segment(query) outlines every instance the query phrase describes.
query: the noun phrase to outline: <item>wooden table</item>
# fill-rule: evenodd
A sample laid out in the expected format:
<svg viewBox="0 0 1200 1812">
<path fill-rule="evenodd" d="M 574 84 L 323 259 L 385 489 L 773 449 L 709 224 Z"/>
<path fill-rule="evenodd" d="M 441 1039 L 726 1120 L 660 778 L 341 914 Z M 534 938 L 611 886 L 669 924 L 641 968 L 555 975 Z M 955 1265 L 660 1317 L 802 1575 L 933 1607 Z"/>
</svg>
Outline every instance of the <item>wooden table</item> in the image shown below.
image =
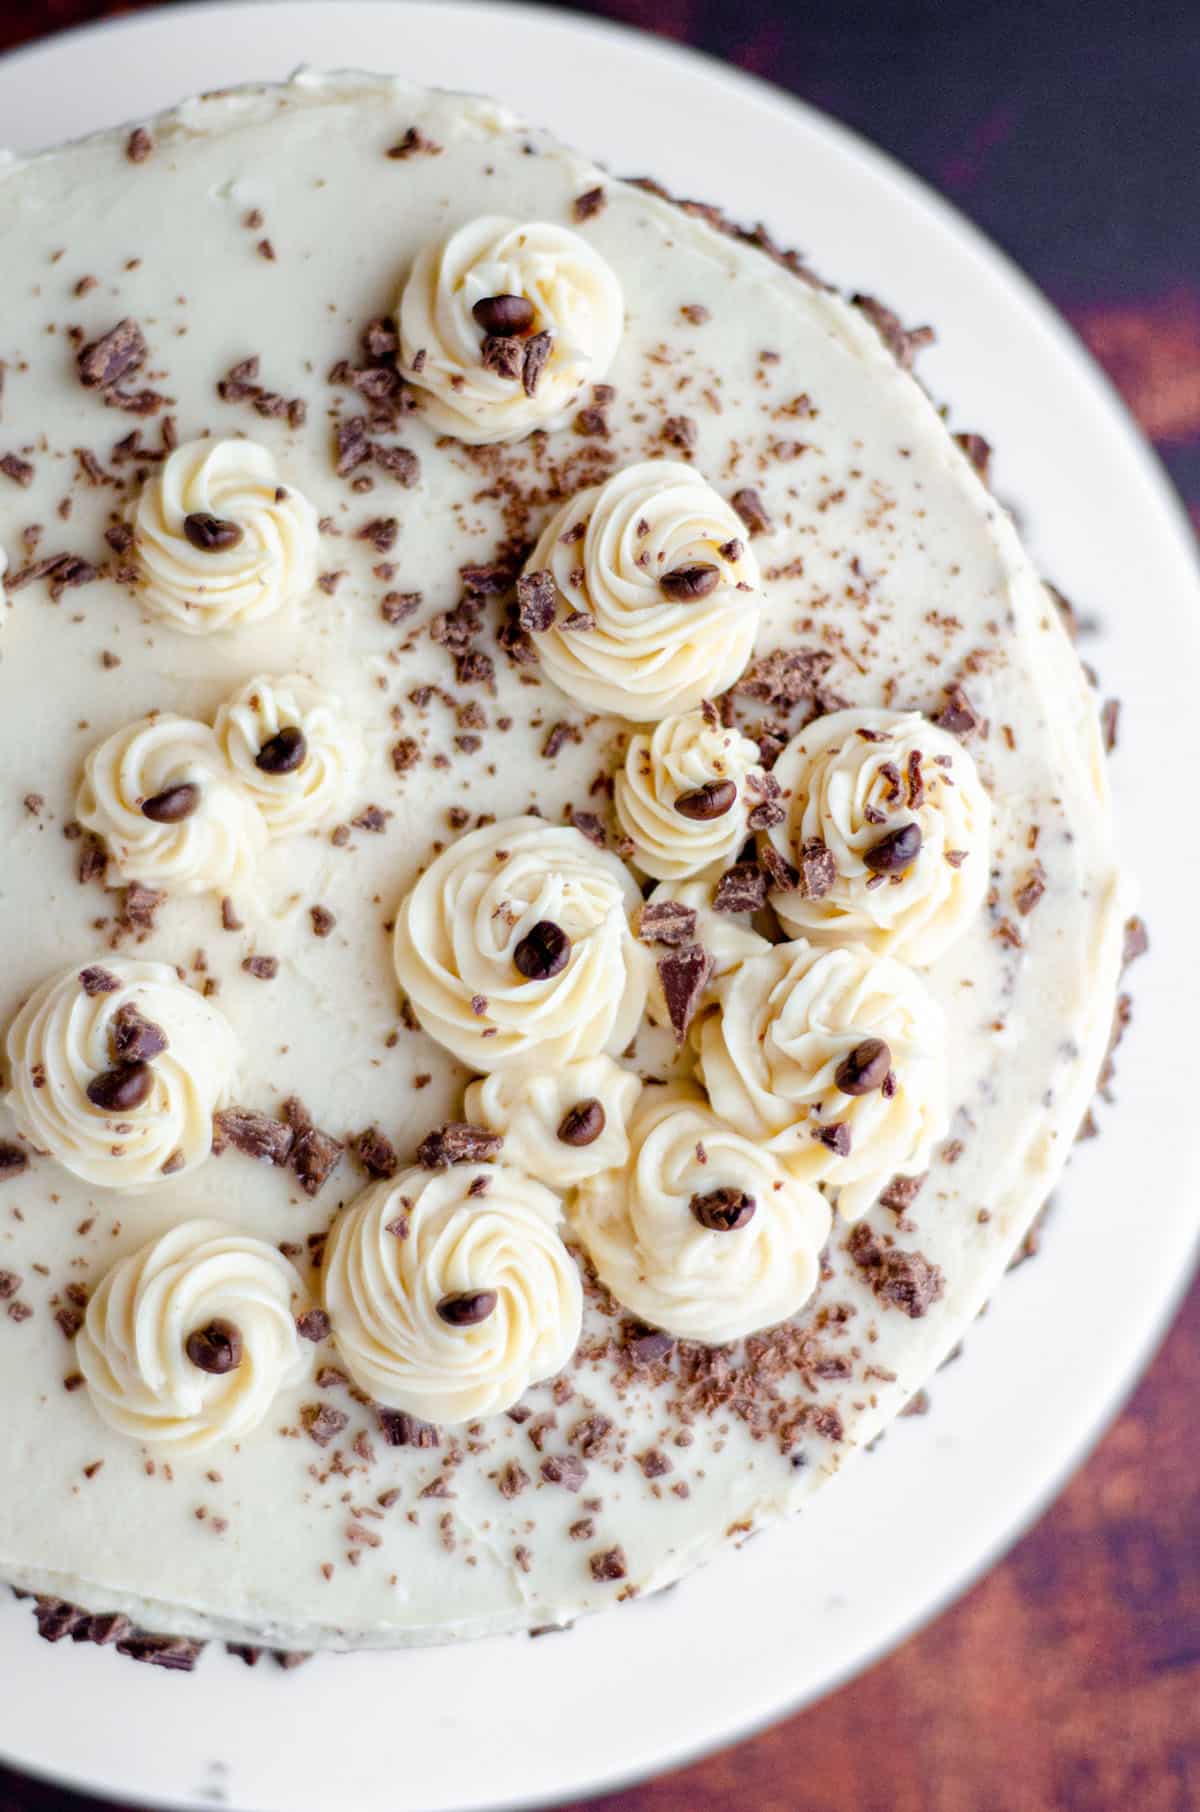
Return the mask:
<svg viewBox="0 0 1200 1812">
<path fill-rule="evenodd" d="M 1037 1528 L 959 1604 L 864 1677 L 788 1723 L 690 1769 L 592 1804 L 601 1812 L 1153 1812 L 1194 1812 L 1200 1804 L 1200 1472 L 1195 1428 L 1200 1406 L 1200 1287 L 1196 1288 L 1135 1397 L 1082 1471 Z M 944 191 L 1027 269 L 1081 332 L 1159 449 L 1200 530 L 1200 246 L 1196 96 L 1200 93 L 1200 22 L 1193 1 L 1038 0 L 1025 6 L 963 0 L 946 9 L 924 0 L 829 8 L 763 0 L 750 9 L 715 0 L 611 0 L 590 10 L 658 28 L 766 75 L 871 136 Z M 0 0 L 0 48 L 124 8 L 76 0 Z M 0 1771 L 0 1812 L 81 1812 L 88 1803 Z"/>
</svg>

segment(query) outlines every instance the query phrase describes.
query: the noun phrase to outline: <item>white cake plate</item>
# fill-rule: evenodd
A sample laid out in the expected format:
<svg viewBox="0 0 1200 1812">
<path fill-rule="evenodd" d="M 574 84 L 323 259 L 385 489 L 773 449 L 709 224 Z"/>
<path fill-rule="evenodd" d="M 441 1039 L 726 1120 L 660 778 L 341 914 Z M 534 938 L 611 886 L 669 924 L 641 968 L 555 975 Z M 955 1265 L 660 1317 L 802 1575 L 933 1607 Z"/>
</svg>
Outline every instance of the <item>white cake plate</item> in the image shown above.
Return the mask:
<svg viewBox="0 0 1200 1812">
<path fill-rule="evenodd" d="M 514 1638 L 404 1654 L 322 1658 L 286 1675 L 264 1660 L 254 1672 L 214 1648 L 190 1678 L 134 1666 L 107 1651 L 41 1644 L 26 1605 L 0 1603 L 0 1752 L 14 1765 L 125 1800 L 254 1812 L 450 1812 L 551 1803 L 614 1787 L 735 1740 L 845 1681 L 957 1595 L 1041 1510 L 1113 1414 L 1162 1332 L 1192 1269 L 1200 1188 L 1200 1117 L 1193 1098 L 1200 988 L 1194 922 L 1200 864 L 1189 794 L 1200 665 L 1200 591 L 1190 530 L 1152 455 L 1070 332 L 998 252 L 908 175 L 840 127 L 748 77 L 645 36 L 539 8 L 488 4 L 282 3 L 172 8 L 68 35 L 0 61 L 0 142 L 31 150 L 235 81 L 284 78 L 298 63 L 391 70 L 428 83 L 490 92 L 628 174 L 652 172 L 675 191 L 711 199 L 804 249 L 833 281 L 876 291 L 910 321 L 934 320 L 940 339 L 920 368 L 935 394 L 953 399 L 956 425 L 981 430 L 998 446 L 998 493 L 1019 505 L 1043 568 L 1103 624 L 1085 652 L 1126 703 L 1115 781 L 1124 851 L 1142 886 L 1155 949 L 1136 971 L 1137 1020 L 1121 1056 L 1120 1105 L 1099 1141 L 1080 1148 L 1040 1257 L 1008 1280 L 958 1363 L 935 1381 L 931 1416 L 902 1422 L 797 1522 L 769 1533 L 670 1592 L 544 1640 Z"/>
</svg>

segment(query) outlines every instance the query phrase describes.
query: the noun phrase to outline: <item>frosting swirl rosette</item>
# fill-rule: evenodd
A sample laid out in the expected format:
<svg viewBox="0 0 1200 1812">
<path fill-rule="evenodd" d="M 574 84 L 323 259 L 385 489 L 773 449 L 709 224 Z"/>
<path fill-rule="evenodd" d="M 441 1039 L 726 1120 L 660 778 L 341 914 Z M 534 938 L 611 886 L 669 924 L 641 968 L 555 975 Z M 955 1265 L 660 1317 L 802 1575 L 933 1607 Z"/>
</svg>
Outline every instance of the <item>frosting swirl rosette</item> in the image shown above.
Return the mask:
<svg viewBox="0 0 1200 1812">
<path fill-rule="evenodd" d="M 318 829 L 337 820 L 362 772 L 366 753 L 358 726 L 344 711 L 340 701 L 302 675 L 260 676 L 249 679 L 234 696 L 221 705 L 213 728 L 225 762 L 257 807 L 272 838 Z"/>
<path fill-rule="evenodd" d="M 624 1164 L 628 1156 L 627 1121 L 642 1089 L 639 1077 L 603 1054 L 549 1069 L 497 1071 L 466 1089 L 465 1110 L 468 1120 L 503 1135 L 504 1160 L 559 1191 L 569 1189 L 586 1177 Z"/>
<path fill-rule="evenodd" d="M 33 1145 L 94 1186 L 138 1191 L 200 1163 L 211 1150 L 213 1113 L 230 1099 L 239 1055 L 232 1027 L 213 1004 L 181 981 L 172 966 L 156 962 L 116 959 L 84 968 L 71 967 L 47 977 L 22 1006 L 8 1032 L 9 1104 L 20 1131 Z"/>
<path fill-rule="evenodd" d="M 646 906 L 677 905 L 694 912 L 694 928 L 686 942 L 699 945 L 710 957 L 712 966 L 694 1010 L 696 1018 L 714 1003 L 716 983 L 748 958 L 771 949 L 769 941 L 753 930 L 749 914 L 714 910 L 717 879 L 703 877 L 691 880 L 662 882 L 650 895 Z M 647 1013 L 654 1023 L 667 1027 L 671 1022 L 660 973 L 656 965 L 648 992 Z M 671 955 L 671 947 L 658 945 L 654 952 L 659 958 Z"/>
<path fill-rule="evenodd" d="M 632 934 L 629 917 L 640 904 L 638 888 L 620 861 L 569 826 L 552 827 L 537 817 L 516 817 L 462 836 L 438 856 L 405 897 L 397 913 L 394 941 L 395 974 L 423 1028 L 462 1061 L 483 1072 L 514 1065 L 550 1068 L 573 1059 L 622 1050 L 635 1034 L 645 1002 L 651 959 Z"/>
<path fill-rule="evenodd" d="M 548 597 L 554 613 L 533 636 L 544 670 L 565 693 L 589 708 L 646 724 L 689 710 L 730 687 L 745 668 L 752 650 L 762 602 L 758 567 L 739 517 L 694 468 L 682 462 L 651 460 L 625 468 L 602 485 L 579 492 L 549 522 L 528 564 L 523 586 L 528 590 L 554 581 Z"/>
<path fill-rule="evenodd" d="M 279 1391 L 300 1381 L 306 1367 L 294 1316 L 304 1294 L 298 1273 L 275 1247 L 213 1220 L 197 1219 L 182 1223 L 120 1261 L 106 1274 L 90 1299 L 75 1351 L 96 1410 L 114 1429 L 141 1441 L 191 1453 L 246 1436 L 263 1421 Z"/>
<path fill-rule="evenodd" d="M 744 963 L 716 988 L 721 1011 L 705 1018 L 698 1031 L 699 1071 L 716 1113 L 745 1136 L 776 1153 L 796 1176 L 837 1189 L 839 1211 L 849 1219 L 863 1215 L 894 1175 L 918 1175 L 928 1167 L 933 1146 L 946 1133 L 948 1119 L 944 1021 L 941 1008 L 917 973 L 891 958 L 876 956 L 858 944 L 821 949 L 800 941 L 776 946 Z"/>
<path fill-rule="evenodd" d="M 139 598 L 151 612 L 188 634 L 208 634 L 257 622 L 312 590 L 317 575 L 318 529 L 316 511 L 298 490 L 281 482 L 274 457 L 267 448 L 246 439 L 200 440 L 179 446 L 145 485 L 129 516 L 134 534 L 132 557 L 139 573 Z"/>
<path fill-rule="evenodd" d="M 630 739 L 623 768 L 615 776 L 614 804 L 620 824 L 634 845 L 633 862 L 656 880 L 688 878 L 716 864 L 730 863 L 747 837 L 747 817 L 754 801 L 746 784 L 750 776 L 761 779 L 759 746 L 733 728 L 723 727 L 712 708 L 665 717 L 651 732 L 640 732 Z"/>
<path fill-rule="evenodd" d="M 194 893 L 210 889 L 228 892 L 247 882 L 266 839 L 264 823 L 252 799 L 231 774 L 213 731 L 203 723 L 165 713 L 137 720 L 115 732 L 88 754 L 75 808 L 80 824 L 102 837 L 122 878 L 181 893 Z"/>
<path fill-rule="evenodd" d="M 819 1281 L 820 1256 L 832 1222 L 828 1204 L 818 1191 L 788 1172 L 773 1154 L 723 1123 L 699 1091 L 686 1083 L 646 1088 L 629 1128 L 631 1155 L 627 1165 L 583 1182 L 570 1217 L 602 1280 L 622 1304 L 646 1321 L 677 1336 L 718 1345 L 789 1319 L 805 1304 Z"/>
<path fill-rule="evenodd" d="M 623 297 L 614 271 L 584 237 L 560 225 L 483 215 L 420 251 L 399 297 L 400 366 L 408 380 L 424 392 L 423 413 L 433 428 L 474 446 L 516 440 L 538 427 L 558 426 L 584 387 L 604 378 L 619 344 L 624 322 Z"/>
<path fill-rule="evenodd" d="M 959 938 L 979 910 L 988 887 L 991 809 L 971 755 L 961 741 L 916 712 L 859 709 L 834 712 L 816 720 L 790 741 L 773 769 L 787 808 L 786 820 L 766 833 L 780 855 L 793 864 L 819 839 L 837 868 L 828 890 L 774 890 L 770 900 L 786 929 L 819 941 L 851 938 L 920 966 L 932 963 Z"/>
<path fill-rule="evenodd" d="M 505 1411 L 532 1385 L 566 1365 L 580 1336 L 583 1296 L 577 1267 L 560 1236 L 561 1203 L 551 1190 L 507 1166 L 463 1164 L 438 1172 L 417 1168 L 367 1188 L 334 1223 L 324 1265 L 324 1299 L 342 1360 L 357 1385 L 382 1403 L 443 1426 Z"/>
</svg>

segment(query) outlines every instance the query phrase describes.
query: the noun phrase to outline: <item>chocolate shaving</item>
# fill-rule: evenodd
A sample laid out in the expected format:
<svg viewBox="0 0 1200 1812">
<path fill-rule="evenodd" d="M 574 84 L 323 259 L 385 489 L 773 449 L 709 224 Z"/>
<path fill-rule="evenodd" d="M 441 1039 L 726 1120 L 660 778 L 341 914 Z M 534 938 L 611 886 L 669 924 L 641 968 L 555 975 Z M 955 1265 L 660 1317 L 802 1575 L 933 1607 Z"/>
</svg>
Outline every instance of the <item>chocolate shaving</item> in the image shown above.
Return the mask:
<svg viewBox="0 0 1200 1812">
<path fill-rule="evenodd" d="M 918 1252 L 911 1252 L 887 1243 L 864 1223 L 859 1223 L 852 1232 L 846 1247 L 853 1261 L 876 1296 L 884 1305 L 897 1308 L 914 1320 L 920 1318 L 944 1295 L 944 1276 L 940 1268 Z"/>
</svg>

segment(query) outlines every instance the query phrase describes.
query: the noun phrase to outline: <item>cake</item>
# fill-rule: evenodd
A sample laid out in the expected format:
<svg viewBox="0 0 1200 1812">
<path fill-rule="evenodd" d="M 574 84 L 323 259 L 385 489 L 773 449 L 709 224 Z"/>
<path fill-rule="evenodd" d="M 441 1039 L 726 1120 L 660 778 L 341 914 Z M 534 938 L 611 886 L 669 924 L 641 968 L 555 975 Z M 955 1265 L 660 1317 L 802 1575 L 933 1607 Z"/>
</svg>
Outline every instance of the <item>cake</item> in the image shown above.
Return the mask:
<svg viewBox="0 0 1200 1812">
<path fill-rule="evenodd" d="M 1126 896 L 1113 853 L 1099 716 L 1062 600 L 1041 582 L 986 482 L 986 444 L 952 429 L 911 371 L 923 340 L 870 297 L 842 298 L 761 234 L 608 173 L 491 103 L 370 76 L 301 74 L 288 85 L 210 94 L 140 126 L 0 167 L 0 502 L 5 1082 L 0 1171 L 0 1578 L 34 1597 L 39 1628 L 182 1668 L 214 1637 L 243 1651 L 402 1646 L 552 1626 L 659 1589 L 829 1485 L 918 1392 L 995 1290 L 1065 1164 L 1105 1063 L 1125 946 Z"/>
</svg>

